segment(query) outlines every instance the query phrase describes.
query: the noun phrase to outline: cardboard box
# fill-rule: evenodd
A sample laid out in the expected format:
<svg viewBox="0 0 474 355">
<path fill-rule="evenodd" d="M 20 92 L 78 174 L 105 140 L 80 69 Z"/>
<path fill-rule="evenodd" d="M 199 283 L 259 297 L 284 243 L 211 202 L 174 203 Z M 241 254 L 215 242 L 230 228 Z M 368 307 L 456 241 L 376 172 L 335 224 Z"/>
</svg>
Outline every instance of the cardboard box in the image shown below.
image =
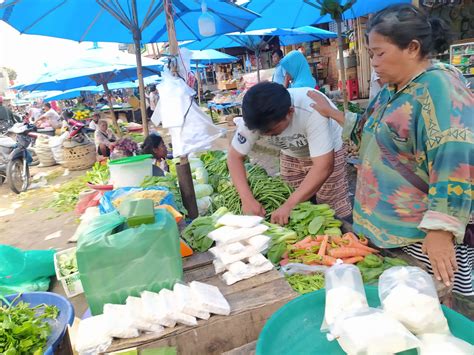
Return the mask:
<svg viewBox="0 0 474 355">
<path fill-rule="evenodd" d="M 237 89 L 237 84 L 236 82 L 230 83 L 218 82 L 218 89 L 221 90 L 230 90 Z"/>
</svg>

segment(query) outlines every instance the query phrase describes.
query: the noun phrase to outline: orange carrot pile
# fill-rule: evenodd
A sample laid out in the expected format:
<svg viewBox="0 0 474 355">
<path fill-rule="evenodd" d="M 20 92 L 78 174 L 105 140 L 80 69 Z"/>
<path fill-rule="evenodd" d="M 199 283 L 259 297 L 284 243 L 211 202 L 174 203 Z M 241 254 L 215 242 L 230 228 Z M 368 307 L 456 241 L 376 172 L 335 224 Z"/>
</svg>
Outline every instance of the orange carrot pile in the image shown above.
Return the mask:
<svg viewBox="0 0 474 355">
<path fill-rule="evenodd" d="M 353 264 L 363 260 L 365 256 L 380 252 L 376 249 L 369 247 L 367 238 L 358 238 L 354 233 L 347 233 L 342 236 L 330 236 L 326 235 L 308 236 L 300 241 L 288 246 L 288 250 L 284 253 L 280 262 L 281 266 L 291 263 L 303 263 L 309 265 L 322 265 L 333 266 L 337 259 L 341 259 L 344 263 Z"/>
</svg>

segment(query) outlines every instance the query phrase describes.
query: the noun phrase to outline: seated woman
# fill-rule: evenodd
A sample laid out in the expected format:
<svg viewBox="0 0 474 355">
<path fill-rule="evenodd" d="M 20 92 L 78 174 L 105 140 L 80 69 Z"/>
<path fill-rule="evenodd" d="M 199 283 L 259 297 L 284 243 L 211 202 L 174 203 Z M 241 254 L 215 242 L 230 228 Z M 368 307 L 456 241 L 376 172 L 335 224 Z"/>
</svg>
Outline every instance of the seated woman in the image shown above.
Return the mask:
<svg viewBox="0 0 474 355">
<path fill-rule="evenodd" d="M 155 133 L 151 133 L 144 141 L 142 151 L 141 149 L 141 154 L 151 154 L 155 160 L 153 164 L 153 176 L 164 176 L 165 171 L 168 171 L 168 167 L 166 163 L 166 159 L 168 152 L 166 145 L 163 140 L 162 137 Z"/>
<path fill-rule="evenodd" d="M 117 139 L 114 133 L 108 127 L 108 122 L 105 120 L 99 120 L 98 124 L 98 128 L 95 132 L 95 142 L 98 148 L 97 153 L 105 157 L 110 157 L 110 154 L 114 147 Z"/>
</svg>

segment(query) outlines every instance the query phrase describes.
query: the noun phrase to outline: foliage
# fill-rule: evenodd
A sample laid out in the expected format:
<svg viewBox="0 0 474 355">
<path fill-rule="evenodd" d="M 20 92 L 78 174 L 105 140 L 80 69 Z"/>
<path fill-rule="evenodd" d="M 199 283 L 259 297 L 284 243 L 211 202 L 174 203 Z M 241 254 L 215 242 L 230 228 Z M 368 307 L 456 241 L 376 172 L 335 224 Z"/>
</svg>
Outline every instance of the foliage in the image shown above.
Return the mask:
<svg viewBox="0 0 474 355">
<path fill-rule="evenodd" d="M 9 305 L 0 306 L 0 322 L 2 331 L 0 333 L 0 353 L 7 355 L 25 355 L 29 354 L 38 355 L 42 355 L 48 338 L 51 333 L 51 327 L 47 320 L 57 318 L 59 311 L 57 307 L 43 304 L 30 308 L 28 304 L 21 301 L 16 304 L 16 302 L 21 295 L 18 295 L 16 299 Z"/>
<path fill-rule="evenodd" d="M 87 189 L 87 176 L 79 176 L 61 185 L 57 188 L 53 188 L 54 195 L 54 199 L 48 203 L 46 207 L 53 208 L 58 211 L 62 212 L 73 211 L 79 199 L 79 194 Z"/>
<path fill-rule="evenodd" d="M 334 21 L 342 20 L 344 12 L 350 9 L 354 5 L 357 0 L 348 0 L 345 5 L 341 5 L 341 0 L 315 0 L 316 4 L 313 5 L 321 11 L 321 16 L 326 16 L 324 15 L 329 14 Z"/>
</svg>

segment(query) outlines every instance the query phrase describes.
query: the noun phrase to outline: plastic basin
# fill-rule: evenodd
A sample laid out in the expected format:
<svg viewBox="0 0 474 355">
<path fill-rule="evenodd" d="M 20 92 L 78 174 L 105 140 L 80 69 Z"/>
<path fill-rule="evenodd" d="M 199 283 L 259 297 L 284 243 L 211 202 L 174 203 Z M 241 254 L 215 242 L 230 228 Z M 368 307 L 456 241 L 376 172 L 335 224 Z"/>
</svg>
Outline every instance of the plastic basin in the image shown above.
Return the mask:
<svg viewBox="0 0 474 355">
<path fill-rule="evenodd" d="M 47 342 L 46 347 L 45 355 L 52 355 L 54 350 L 60 343 L 65 333 L 68 324 L 72 325 L 74 318 L 74 309 L 71 303 L 64 297 L 55 293 L 49 292 L 31 292 L 29 293 L 23 293 L 18 300 L 29 304 L 34 307 L 34 306 L 42 304 L 53 305 L 59 309 L 59 314 L 57 319 L 50 322 L 52 330 L 51 334 Z M 17 295 L 10 295 L 5 297 L 9 302 L 13 301 Z"/>
<path fill-rule="evenodd" d="M 345 353 L 340 347 L 337 341 L 329 342 L 326 338 L 326 334 L 321 333 L 320 328 L 324 317 L 325 297 L 325 290 L 323 289 L 299 297 L 291 301 L 279 309 L 266 323 L 258 339 L 256 351 L 256 355 L 285 354 L 319 354 L 344 355 Z M 449 327 L 453 335 L 472 344 L 474 340 L 473 323 L 466 317 L 446 307 L 442 306 L 443 311 L 448 321 Z M 367 286 L 365 288 L 368 302 L 371 307 L 380 307 L 377 287 Z M 399 354 L 417 354 L 416 350 L 411 350 Z"/>
<path fill-rule="evenodd" d="M 152 155 L 142 155 L 123 158 L 109 161 L 110 180 L 114 187 L 114 188 L 127 187 L 135 187 L 141 184 L 146 176 L 152 176 L 153 169 L 152 166 Z"/>
</svg>

